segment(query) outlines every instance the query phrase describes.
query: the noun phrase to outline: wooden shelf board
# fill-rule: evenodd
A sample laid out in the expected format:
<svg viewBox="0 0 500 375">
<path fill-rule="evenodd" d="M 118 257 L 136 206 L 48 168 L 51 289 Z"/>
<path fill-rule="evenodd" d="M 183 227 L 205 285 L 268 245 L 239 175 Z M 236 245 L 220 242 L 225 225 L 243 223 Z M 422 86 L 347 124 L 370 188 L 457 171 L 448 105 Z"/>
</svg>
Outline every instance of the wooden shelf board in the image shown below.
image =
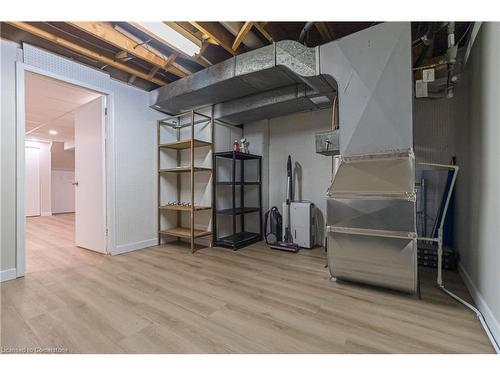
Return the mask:
<svg viewBox="0 0 500 375">
<path fill-rule="evenodd" d="M 168 210 L 187 211 L 191 211 L 191 207 L 190 206 L 176 205 L 164 205 L 159 207 L 160 210 Z M 212 208 L 209 206 L 195 206 L 194 211 L 208 210 Z"/>
<path fill-rule="evenodd" d="M 189 172 L 191 171 L 191 167 L 187 166 L 186 167 L 182 167 L 170 168 L 159 169 L 160 174 L 161 173 L 165 172 L 180 173 L 184 173 Z M 213 170 L 211 168 L 201 167 L 194 167 L 194 171 L 197 172 L 205 171 L 209 171 Z"/>
<path fill-rule="evenodd" d="M 178 227 L 174 228 L 172 228 L 164 230 L 159 231 L 160 234 L 178 237 L 187 238 L 191 238 L 191 232 L 190 228 Z M 206 231 L 194 229 L 194 238 L 197 238 L 205 236 L 211 235 L 211 231 Z"/>
<path fill-rule="evenodd" d="M 183 140 L 171 143 L 161 144 L 157 147 L 162 148 L 174 149 L 176 150 L 189 149 L 191 146 L 191 139 L 186 139 L 188 140 Z M 211 143 L 209 142 L 204 141 L 195 139 L 194 142 L 194 147 L 196 148 L 200 147 L 211 146 Z"/>
</svg>

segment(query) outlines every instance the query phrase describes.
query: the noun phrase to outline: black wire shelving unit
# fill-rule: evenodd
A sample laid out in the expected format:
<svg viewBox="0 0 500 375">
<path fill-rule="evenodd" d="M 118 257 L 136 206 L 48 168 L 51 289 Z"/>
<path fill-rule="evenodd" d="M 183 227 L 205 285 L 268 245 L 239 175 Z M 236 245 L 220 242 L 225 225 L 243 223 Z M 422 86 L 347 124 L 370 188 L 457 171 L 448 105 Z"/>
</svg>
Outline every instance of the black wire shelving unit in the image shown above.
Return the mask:
<svg viewBox="0 0 500 375">
<path fill-rule="evenodd" d="M 213 163 L 214 167 L 213 182 L 213 224 L 212 229 L 214 246 L 219 246 L 231 248 L 235 250 L 259 241 L 262 239 L 262 188 L 261 184 L 262 178 L 262 156 L 251 154 L 233 151 L 224 152 L 214 153 L 214 158 Z M 217 203 L 217 189 L 222 186 L 231 186 L 232 207 L 229 208 L 219 209 Z M 218 237 L 217 226 L 218 217 L 222 215 L 227 215 L 232 217 L 232 234 L 222 237 Z M 218 174 L 219 166 L 218 161 L 222 158 L 232 160 L 231 181 L 218 181 Z M 245 181 L 245 161 L 250 160 L 258 160 L 258 181 Z M 245 186 L 253 185 L 258 187 L 258 206 L 249 207 L 245 206 Z M 245 231 L 245 215 L 258 215 L 259 221 L 259 233 Z M 236 177 L 237 164 L 239 160 L 240 176 L 238 181 Z M 237 217 L 241 215 L 240 222 L 240 229 L 237 228 Z M 236 197 L 239 192 L 240 198 L 238 207 Z"/>
</svg>

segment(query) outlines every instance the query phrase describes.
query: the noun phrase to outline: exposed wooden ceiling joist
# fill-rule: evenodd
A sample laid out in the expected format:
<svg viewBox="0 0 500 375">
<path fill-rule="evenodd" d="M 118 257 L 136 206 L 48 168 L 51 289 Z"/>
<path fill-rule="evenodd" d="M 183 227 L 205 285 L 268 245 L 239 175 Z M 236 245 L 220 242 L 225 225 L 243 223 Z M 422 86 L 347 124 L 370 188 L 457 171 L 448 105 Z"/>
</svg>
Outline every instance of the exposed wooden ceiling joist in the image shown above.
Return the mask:
<svg viewBox="0 0 500 375">
<path fill-rule="evenodd" d="M 231 33 L 218 22 L 206 22 L 190 21 L 190 23 L 203 33 L 207 37 L 214 41 L 228 52 L 233 55 L 245 52 L 241 45 L 235 50 L 232 48 L 234 37 Z"/>
<path fill-rule="evenodd" d="M 120 63 L 113 59 L 94 51 L 88 49 L 62 38 L 31 25 L 25 22 L 12 22 L 8 21 L 7 23 L 19 29 L 51 42 L 80 54 L 96 60 L 143 79 L 162 86 L 166 84 L 166 82 L 162 80 L 153 77 L 149 78 L 148 73 L 145 73 L 127 65 Z"/>
<path fill-rule="evenodd" d="M 253 22 L 247 21 L 246 21 L 241 28 L 235 38 L 232 45 L 232 50 L 235 52 L 243 41 L 245 37 L 252 28 L 253 26 Z"/>
<path fill-rule="evenodd" d="M 254 25 L 255 27 L 262 36 L 267 39 L 269 43 L 273 43 L 274 41 L 271 35 L 265 29 L 267 22 L 254 22 Z"/>
<path fill-rule="evenodd" d="M 155 54 L 150 51 L 143 46 L 138 44 L 133 40 L 116 30 L 110 23 L 104 22 L 67 22 L 71 25 L 99 39 L 117 47 L 124 51 L 157 67 L 166 70 L 179 77 L 183 77 L 187 75 L 186 72 L 182 71 L 171 64 L 170 56 L 166 59 Z"/>
<path fill-rule="evenodd" d="M 315 22 L 315 26 L 318 31 L 325 42 L 328 42 L 333 40 L 333 38 L 328 27 L 325 23 L 326 22 Z"/>
</svg>

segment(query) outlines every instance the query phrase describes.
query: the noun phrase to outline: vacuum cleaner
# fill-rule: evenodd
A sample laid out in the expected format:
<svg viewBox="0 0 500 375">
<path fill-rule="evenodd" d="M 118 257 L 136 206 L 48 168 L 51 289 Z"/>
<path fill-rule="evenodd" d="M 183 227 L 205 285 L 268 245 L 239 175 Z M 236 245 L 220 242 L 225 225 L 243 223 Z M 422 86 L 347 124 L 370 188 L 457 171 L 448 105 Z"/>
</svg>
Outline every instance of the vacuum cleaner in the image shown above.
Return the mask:
<svg viewBox="0 0 500 375">
<path fill-rule="evenodd" d="M 272 207 L 265 215 L 264 234 L 266 243 L 270 248 L 280 250 L 292 252 L 297 252 L 299 248 L 298 244 L 293 243 L 293 239 L 291 234 L 290 213 L 290 204 L 293 199 L 293 191 L 292 168 L 291 156 L 289 154 L 287 162 L 287 193 L 286 197 L 287 221 L 285 231 L 284 239 L 282 242 L 282 217 L 277 207 Z M 270 232 L 268 232 L 268 221 L 269 217 L 271 218 L 270 227 Z"/>
</svg>

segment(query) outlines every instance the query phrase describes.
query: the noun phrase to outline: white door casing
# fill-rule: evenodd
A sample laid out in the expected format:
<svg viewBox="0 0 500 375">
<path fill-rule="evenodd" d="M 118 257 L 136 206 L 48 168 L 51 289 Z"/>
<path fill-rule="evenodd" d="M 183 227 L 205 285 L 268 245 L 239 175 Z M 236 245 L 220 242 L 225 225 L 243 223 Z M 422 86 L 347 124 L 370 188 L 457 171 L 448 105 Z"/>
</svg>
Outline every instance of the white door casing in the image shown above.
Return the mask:
<svg viewBox="0 0 500 375">
<path fill-rule="evenodd" d="M 106 253 L 106 201 L 105 178 L 105 97 L 102 96 L 82 106 L 75 111 L 75 182 L 76 186 L 75 203 L 75 241 L 77 246 L 98 252 Z"/>
<path fill-rule="evenodd" d="M 40 168 L 40 149 L 33 147 L 25 147 L 25 216 L 41 216 L 41 211 Z"/>
</svg>

